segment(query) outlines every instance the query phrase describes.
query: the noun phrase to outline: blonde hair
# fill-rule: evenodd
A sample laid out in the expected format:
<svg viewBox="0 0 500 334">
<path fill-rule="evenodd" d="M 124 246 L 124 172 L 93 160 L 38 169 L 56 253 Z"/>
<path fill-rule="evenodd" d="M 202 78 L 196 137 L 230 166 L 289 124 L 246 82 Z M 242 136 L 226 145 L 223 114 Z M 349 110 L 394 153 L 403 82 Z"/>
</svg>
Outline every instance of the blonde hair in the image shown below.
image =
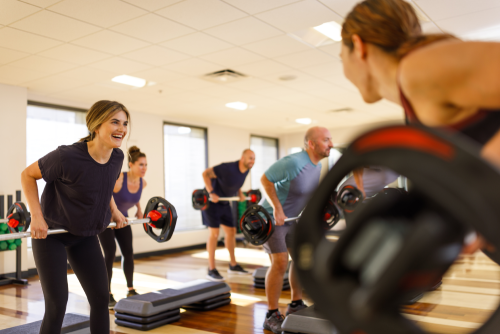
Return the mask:
<svg viewBox="0 0 500 334">
<path fill-rule="evenodd" d="M 89 133 L 89 135 L 81 139 L 80 138 L 80 142 L 88 141 L 92 141 L 95 137 L 95 132 L 103 123 L 109 119 L 114 115 L 120 111 L 124 111 L 127 116 L 127 120 L 130 121 L 130 114 L 126 107 L 122 104 L 116 101 L 100 100 L 93 105 L 87 112 L 86 119 L 86 123 Z"/>
</svg>

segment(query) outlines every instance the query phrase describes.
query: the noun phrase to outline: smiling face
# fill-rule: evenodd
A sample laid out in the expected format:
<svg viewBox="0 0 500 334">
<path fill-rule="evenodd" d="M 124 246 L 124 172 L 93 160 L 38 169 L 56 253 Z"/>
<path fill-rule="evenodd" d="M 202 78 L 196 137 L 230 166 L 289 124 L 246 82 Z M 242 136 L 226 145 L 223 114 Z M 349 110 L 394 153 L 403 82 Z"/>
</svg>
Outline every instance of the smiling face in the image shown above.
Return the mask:
<svg viewBox="0 0 500 334">
<path fill-rule="evenodd" d="M 111 148 L 119 148 L 121 145 L 123 140 L 127 133 L 128 127 L 128 120 L 127 115 L 124 111 L 120 110 L 113 115 L 107 120 L 100 125 L 98 129 L 95 130 L 96 135 L 95 139 L 96 139 L 105 146 Z"/>
<path fill-rule="evenodd" d="M 134 175 L 139 175 L 137 176 L 143 177 L 145 176 L 147 169 L 147 161 L 146 157 L 141 157 L 133 163 L 129 162 L 129 166 L 130 170 Z"/>
</svg>

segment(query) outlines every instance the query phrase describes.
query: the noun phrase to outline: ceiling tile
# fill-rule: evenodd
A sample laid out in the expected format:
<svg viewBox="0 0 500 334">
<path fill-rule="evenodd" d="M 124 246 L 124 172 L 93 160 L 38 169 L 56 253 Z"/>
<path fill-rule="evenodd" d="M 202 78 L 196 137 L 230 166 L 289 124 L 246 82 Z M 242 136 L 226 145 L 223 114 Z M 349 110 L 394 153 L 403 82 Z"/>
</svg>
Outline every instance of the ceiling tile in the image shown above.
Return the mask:
<svg viewBox="0 0 500 334">
<path fill-rule="evenodd" d="M 244 0 L 223 0 L 223 1 L 236 7 L 242 10 L 251 15 L 272 9 L 286 5 L 296 2 L 299 2 L 300 0 L 251 0 L 252 1 Z"/>
<path fill-rule="evenodd" d="M 178 89 L 193 90 L 209 88 L 218 85 L 205 80 L 204 80 L 200 78 L 192 78 L 188 77 L 188 78 L 181 79 L 170 82 L 166 82 L 165 85 L 171 87 Z"/>
<path fill-rule="evenodd" d="M 267 88 L 260 90 L 255 91 L 253 92 L 267 97 L 273 98 L 284 97 L 298 93 L 297 91 L 286 87 L 280 86 L 275 86 L 277 87 Z"/>
<path fill-rule="evenodd" d="M 299 69 L 310 66 L 317 65 L 330 62 L 334 59 L 333 57 L 320 51 L 313 49 L 297 53 L 276 58 L 276 60 L 286 65 Z"/>
<path fill-rule="evenodd" d="M 336 59 L 340 61 L 340 55 L 342 42 L 336 42 L 336 43 L 332 43 L 325 46 L 318 47 L 317 49 L 328 54 L 332 56 Z"/>
<path fill-rule="evenodd" d="M 327 89 L 332 86 L 329 82 L 324 80 L 318 79 L 308 79 L 304 80 L 297 80 L 287 81 L 282 84 L 290 88 L 295 89 L 299 91 L 309 93 L 310 91 L 314 91 L 318 90 Z"/>
<path fill-rule="evenodd" d="M 60 72 L 66 71 L 77 67 L 77 65 L 36 55 L 33 55 L 28 57 L 18 60 L 10 64 L 10 65 L 30 70 L 34 70 L 47 73 L 54 74 Z"/>
<path fill-rule="evenodd" d="M 240 93 L 241 92 L 237 89 L 224 85 L 220 84 L 222 85 L 215 85 L 211 87 L 203 89 L 204 94 L 214 97 L 219 98 L 228 98 L 235 95 Z"/>
<path fill-rule="evenodd" d="M 231 49 L 225 50 L 202 56 L 200 58 L 207 60 L 220 65 L 226 68 L 234 66 L 242 65 L 258 61 L 263 59 L 262 57 L 254 53 L 245 50 L 240 48 L 233 48 Z"/>
<path fill-rule="evenodd" d="M 171 49 L 182 52 L 188 54 L 192 56 L 198 56 L 215 52 L 234 47 L 230 44 L 225 42 L 206 34 L 201 32 L 197 32 L 189 35 L 174 39 L 168 41 L 160 44 Z"/>
<path fill-rule="evenodd" d="M 50 10 L 74 18 L 103 27 L 110 27 L 137 17 L 146 14 L 147 12 L 137 7 L 118 0 L 65 0 L 50 7 Z"/>
<path fill-rule="evenodd" d="M 306 80 L 312 80 L 315 78 L 310 75 L 298 70 L 291 69 L 286 71 L 262 76 L 262 78 L 268 81 L 275 83 L 275 84 L 284 85 L 288 82 L 292 82 L 290 81 L 283 81 L 282 78 L 285 77 L 294 77 L 296 78 L 292 81 L 299 80 L 301 81 Z"/>
<path fill-rule="evenodd" d="M 224 24 L 205 30 L 205 32 L 235 45 L 242 45 L 281 35 L 283 35 L 283 32 L 253 17 L 247 17 Z"/>
<path fill-rule="evenodd" d="M 283 72 L 289 70 L 293 70 L 289 67 L 284 65 L 273 60 L 266 59 L 260 61 L 244 65 L 239 66 L 235 66 L 233 69 L 243 74 L 253 76 L 259 77 L 264 76 L 275 73 Z"/>
<path fill-rule="evenodd" d="M 343 68 L 342 64 L 338 61 L 334 61 L 330 62 L 318 65 L 302 68 L 301 71 L 317 77 L 322 77 L 338 75 L 343 75 Z"/>
<path fill-rule="evenodd" d="M 242 47 L 256 53 L 269 58 L 273 58 L 285 55 L 302 51 L 310 50 L 312 48 L 305 44 L 300 42 L 289 36 L 284 35 L 244 45 Z"/>
<path fill-rule="evenodd" d="M 476 12 L 461 16 L 443 20 L 436 21 L 435 23 L 444 31 L 452 33 L 460 36 L 464 35 L 480 30 L 490 28 L 495 26 L 499 26 L 500 22 L 499 18 L 500 16 L 500 5 L 499 7 L 479 12 Z"/>
<path fill-rule="evenodd" d="M 203 60 L 195 58 L 190 59 L 163 66 L 163 68 L 179 73 L 190 76 L 200 77 L 207 74 L 224 69 L 220 65 L 216 64 Z"/>
<path fill-rule="evenodd" d="M 258 78 L 254 78 L 250 77 L 242 80 L 231 83 L 228 83 L 227 86 L 230 87 L 240 90 L 252 92 L 268 88 L 274 88 L 277 86 L 276 85 L 267 81 Z"/>
<path fill-rule="evenodd" d="M 334 11 L 341 16 L 344 17 L 348 14 L 359 1 L 360 0 L 317 0 L 322 3 Z"/>
<path fill-rule="evenodd" d="M 65 61 L 81 65 L 84 65 L 98 61 L 111 57 L 111 55 L 93 50 L 78 46 L 70 44 L 64 44 L 53 48 L 39 53 L 39 55 L 58 60 Z"/>
<path fill-rule="evenodd" d="M 132 75 L 142 78 L 146 79 L 148 81 L 152 81 L 160 84 L 166 82 L 177 80 L 185 78 L 185 76 L 174 72 L 170 71 L 157 67 L 149 69 L 132 73 Z"/>
<path fill-rule="evenodd" d="M 18 85 L 24 82 L 29 81 L 35 80 L 49 75 L 45 72 L 44 72 L 16 67 L 9 64 L 10 65 L 0 66 L 0 82 L 7 84 Z"/>
<path fill-rule="evenodd" d="M 157 43 L 182 36 L 194 32 L 194 30 L 185 26 L 172 21 L 155 14 L 148 14 L 135 19 L 134 19 L 113 27 L 110 29 L 133 37 L 153 43 Z"/>
<path fill-rule="evenodd" d="M 426 34 L 443 33 L 443 31 L 433 22 L 421 22 L 421 25 L 423 33 Z"/>
<path fill-rule="evenodd" d="M 155 12 L 165 17 L 196 29 L 201 30 L 235 20 L 247 16 L 247 14 L 229 5 L 218 0 L 186 0 Z"/>
<path fill-rule="evenodd" d="M 27 53 L 9 49 L 4 48 L 0 48 L 0 65 L 3 65 L 29 56 L 29 54 Z"/>
<path fill-rule="evenodd" d="M 114 32 L 108 30 L 104 30 L 93 34 L 74 41 L 71 43 L 78 45 L 90 48 L 99 51 L 106 52 L 111 54 L 118 55 L 148 46 L 149 44 L 145 42 Z"/>
<path fill-rule="evenodd" d="M 20 51 L 31 53 L 37 53 L 43 51 L 61 44 L 61 42 L 48 38 L 36 35 L 15 29 L 8 27 L 0 29 L 0 47 L 4 47 Z"/>
<path fill-rule="evenodd" d="M 286 32 L 292 32 L 320 25 L 320 24 L 331 21 L 337 21 L 341 22 L 342 18 L 340 17 L 327 7 L 315 0 L 303 0 L 303 1 L 258 14 L 254 16 Z"/>
<path fill-rule="evenodd" d="M 7 25 L 24 18 L 36 12 L 42 10 L 35 6 L 28 4 L 15 0 L 0 0 L 0 24 Z"/>
<path fill-rule="evenodd" d="M 178 52 L 170 50 L 160 46 L 154 45 L 148 47 L 131 52 L 123 55 L 124 57 L 145 63 L 155 66 L 160 66 L 168 64 L 189 58 L 189 56 Z"/>
<path fill-rule="evenodd" d="M 82 66 L 75 69 L 63 72 L 62 75 L 82 80 L 87 80 L 93 82 L 95 82 L 107 80 L 111 80 L 115 75 L 113 72 L 100 70 L 86 66 Z"/>
<path fill-rule="evenodd" d="M 155 11 L 162 8 L 172 5 L 179 2 L 184 1 L 182 0 L 123 0 L 123 1 L 139 7 L 149 11 Z"/>
<path fill-rule="evenodd" d="M 436 21 L 459 16 L 497 7 L 500 7 L 500 2 L 497 0 L 476 0 L 472 1 L 468 0 L 442 0 L 438 1 L 426 0 L 413 0 L 423 12 L 433 20 Z"/>
<path fill-rule="evenodd" d="M 50 94 L 58 92 L 72 89 L 86 85 L 90 83 L 89 81 L 75 79 L 58 74 L 58 75 L 53 76 L 28 82 L 24 84 L 31 91 L 37 93 L 46 94 Z"/>
<path fill-rule="evenodd" d="M 22 0 L 22 2 L 29 3 L 36 6 L 43 8 L 49 7 L 50 6 L 58 2 L 64 1 L 62 0 Z"/>
<path fill-rule="evenodd" d="M 28 17 L 13 24 L 11 26 L 18 29 L 45 36 L 51 38 L 61 40 L 67 42 L 99 31 L 101 28 L 58 14 L 45 10 Z"/>
<path fill-rule="evenodd" d="M 131 73 L 147 69 L 151 67 L 151 66 L 145 64 L 122 58 L 118 57 L 111 58 L 90 64 L 89 67 L 111 72 L 115 73 L 116 75 L 127 74 L 131 74 Z"/>
<path fill-rule="evenodd" d="M 154 98 L 158 98 L 175 95 L 186 92 L 186 90 L 177 89 L 172 87 L 158 84 L 150 86 L 148 86 L 141 88 L 140 91 L 141 95 L 149 99 Z"/>
</svg>

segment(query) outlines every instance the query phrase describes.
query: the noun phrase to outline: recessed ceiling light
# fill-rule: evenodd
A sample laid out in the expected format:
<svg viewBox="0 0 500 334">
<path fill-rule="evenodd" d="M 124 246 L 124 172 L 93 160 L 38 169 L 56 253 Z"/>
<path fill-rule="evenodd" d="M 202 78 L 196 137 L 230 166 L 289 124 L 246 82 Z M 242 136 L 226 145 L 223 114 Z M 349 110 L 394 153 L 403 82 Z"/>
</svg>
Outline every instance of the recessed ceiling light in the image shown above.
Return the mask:
<svg viewBox="0 0 500 334">
<path fill-rule="evenodd" d="M 312 120 L 309 118 L 299 118 L 294 121 L 297 123 L 306 125 L 311 124 Z"/>
<path fill-rule="evenodd" d="M 113 78 L 112 81 L 115 82 L 140 88 L 145 86 L 147 82 L 145 79 L 143 79 L 127 75 L 121 75 Z"/>
<path fill-rule="evenodd" d="M 244 110 L 248 109 L 248 104 L 243 102 L 241 102 L 237 101 L 239 102 L 234 102 L 228 103 L 225 105 L 226 107 L 238 110 Z"/>
<path fill-rule="evenodd" d="M 335 41 L 340 41 L 342 40 L 341 33 L 342 28 L 341 25 L 336 22 L 332 21 L 331 22 L 327 22 L 321 25 L 314 27 L 315 30 L 321 33 L 331 39 Z"/>
</svg>

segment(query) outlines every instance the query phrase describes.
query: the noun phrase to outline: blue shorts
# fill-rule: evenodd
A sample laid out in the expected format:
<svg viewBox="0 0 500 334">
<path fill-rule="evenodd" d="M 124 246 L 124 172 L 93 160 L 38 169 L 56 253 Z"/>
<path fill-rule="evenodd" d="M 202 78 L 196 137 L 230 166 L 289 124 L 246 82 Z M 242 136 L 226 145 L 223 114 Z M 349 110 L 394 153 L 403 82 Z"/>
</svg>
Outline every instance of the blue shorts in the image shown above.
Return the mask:
<svg viewBox="0 0 500 334">
<path fill-rule="evenodd" d="M 231 205 L 227 203 L 220 203 L 222 204 L 214 203 L 210 203 L 208 209 L 202 211 L 202 216 L 203 224 L 209 227 L 215 228 L 219 228 L 220 224 L 225 225 L 229 227 L 236 227 L 236 221 L 232 211 Z"/>
</svg>

